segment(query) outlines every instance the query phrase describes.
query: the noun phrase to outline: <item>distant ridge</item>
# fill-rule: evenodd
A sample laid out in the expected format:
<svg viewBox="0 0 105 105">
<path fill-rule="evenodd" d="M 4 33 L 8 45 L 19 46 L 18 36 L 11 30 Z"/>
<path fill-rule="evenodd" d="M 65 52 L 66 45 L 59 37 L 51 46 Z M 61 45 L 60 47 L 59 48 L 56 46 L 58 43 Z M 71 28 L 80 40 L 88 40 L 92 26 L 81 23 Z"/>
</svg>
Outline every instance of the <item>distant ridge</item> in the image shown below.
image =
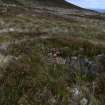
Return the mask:
<svg viewBox="0 0 105 105">
<path fill-rule="evenodd" d="M 96 9 L 95 11 L 102 13 L 105 13 L 105 9 Z"/>
<path fill-rule="evenodd" d="M 0 4 L 10 4 L 21 5 L 30 7 L 41 6 L 51 6 L 56 7 L 69 8 L 75 8 L 80 9 L 80 7 L 74 5 L 69 3 L 64 0 L 0 0 Z"/>
</svg>

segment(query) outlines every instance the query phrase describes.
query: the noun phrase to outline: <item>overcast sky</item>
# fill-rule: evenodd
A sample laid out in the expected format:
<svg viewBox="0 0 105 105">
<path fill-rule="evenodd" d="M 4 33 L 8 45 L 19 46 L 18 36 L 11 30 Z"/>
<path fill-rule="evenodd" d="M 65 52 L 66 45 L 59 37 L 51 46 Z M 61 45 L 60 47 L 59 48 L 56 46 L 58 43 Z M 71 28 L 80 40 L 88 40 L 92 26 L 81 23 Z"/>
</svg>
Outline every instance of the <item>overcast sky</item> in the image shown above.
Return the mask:
<svg viewBox="0 0 105 105">
<path fill-rule="evenodd" d="M 65 0 L 67 1 L 75 4 L 82 7 L 86 8 L 99 9 L 105 9 L 105 0 Z"/>
</svg>

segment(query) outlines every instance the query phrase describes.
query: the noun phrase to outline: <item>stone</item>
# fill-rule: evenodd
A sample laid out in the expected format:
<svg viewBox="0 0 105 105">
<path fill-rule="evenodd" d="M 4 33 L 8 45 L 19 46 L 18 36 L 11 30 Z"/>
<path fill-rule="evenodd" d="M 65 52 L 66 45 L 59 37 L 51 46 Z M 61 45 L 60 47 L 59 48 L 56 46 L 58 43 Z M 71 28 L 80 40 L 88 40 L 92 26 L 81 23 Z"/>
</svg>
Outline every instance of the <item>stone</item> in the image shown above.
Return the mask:
<svg viewBox="0 0 105 105">
<path fill-rule="evenodd" d="M 88 75 L 92 75 L 96 76 L 96 75 L 98 71 L 98 65 L 95 63 L 93 63 L 89 65 L 88 70 Z"/>
<path fill-rule="evenodd" d="M 81 94 L 80 89 L 76 86 L 77 87 L 73 87 L 71 90 L 72 95 L 70 99 L 71 100 L 73 101 L 73 104 L 74 102 L 79 103 L 79 102 L 81 98 Z"/>
<path fill-rule="evenodd" d="M 73 92 L 73 96 L 77 96 L 80 95 L 80 90 L 77 88 L 75 88 L 71 91 Z"/>
</svg>

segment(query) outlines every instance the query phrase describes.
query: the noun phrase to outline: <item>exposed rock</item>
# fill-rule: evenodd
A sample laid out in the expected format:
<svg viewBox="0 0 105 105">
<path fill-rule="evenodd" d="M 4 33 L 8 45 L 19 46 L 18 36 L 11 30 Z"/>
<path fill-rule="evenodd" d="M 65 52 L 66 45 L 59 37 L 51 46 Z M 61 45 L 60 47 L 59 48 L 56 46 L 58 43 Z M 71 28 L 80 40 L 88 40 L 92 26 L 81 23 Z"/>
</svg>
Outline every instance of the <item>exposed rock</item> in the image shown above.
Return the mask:
<svg viewBox="0 0 105 105">
<path fill-rule="evenodd" d="M 73 87 L 69 90 L 71 90 L 71 94 L 72 94 L 70 101 L 71 99 L 74 104 L 75 101 L 75 103 L 79 103 L 79 101 L 81 97 L 81 92 L 79 88 L 80 87 L 75 86 L 77 87 Z M 76 105 L 77 105 L 78 104 L 76 104 Z"/>
<path fill-rule="evenodd" d="M 94 58 L 96 59 L 91 60 L 90 61 L 88 57 L 80 56 L 71 57 L 70 60 L 69 65 L 70 63 L 70 70 L 73 70 L 74 72 L 77 71 L 81 72 L 81 74 L 90 75 L 96 76 L 97 74 L 98 73 L 102 71 L 104 67 L 105 61 L 105 55 L 101 54 L 103 55 L 98 55 Z M 67 60 L 68 62 L 68 59 Z"/>
<path fill-rule="evenodd" d="M 77 88 L 75 88 L 71 91 L 73 92 L 73 96 L 79 96 L 80 94 L 80 90 Z"/>
<path fill-rule="evenodd" d="M 99 69 L 98 65 L 95 63 L 91 63 L 93 64 L 89 64 L 88 69 L 88 73 L 87 71 L 88 75 L 92 75 L 96 76 L 97 72 L 98 74 Z"/>
<path fill-rule="evenodd" d="M 94 78 L 97 74 L 98 73 L 102 71 L 105 63 L 105 55 L 103 54 L 98 55 L 94 58 L 96 59 L 91 60 L 87 57 L 83 55 L 73 56 L 68 56 L 64 58 L 63 56 L 62 58 L 62 54 L 60 50 L 55 48 L 53 48 L 49 50 L 48 55 L 49 62 L 55 64 L 67 64 L 69 66 L 70 72 L 75 72 L 73 73 L 78 72 L 80 72 L 82 76 L 83 75 L 90 76 L 94 76 Z M 81 51 L 83 50 L 82 48 Z"/>
</svg>

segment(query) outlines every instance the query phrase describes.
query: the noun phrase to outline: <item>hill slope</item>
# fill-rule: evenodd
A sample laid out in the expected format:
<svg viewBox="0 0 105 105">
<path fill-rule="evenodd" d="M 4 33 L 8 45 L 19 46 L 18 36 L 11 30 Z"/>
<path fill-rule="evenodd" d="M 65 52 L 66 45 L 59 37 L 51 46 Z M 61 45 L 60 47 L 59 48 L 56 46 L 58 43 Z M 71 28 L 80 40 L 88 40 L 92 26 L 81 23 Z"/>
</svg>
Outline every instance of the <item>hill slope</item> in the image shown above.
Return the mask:
<svg viewBox="0 0 105 105">
<path fill-rule="evenodd" d="M 14 4 L 18 5 L 31 6 L 37 6 L 35 5 L 44 6 L 52 6 L 61 7 L 66 8 L 64 7 L 73 8 L 78 8 L 78 9 L 81 7 L 78 7 L 72 4 L 68 3 L 64 0 L 0 0 L 0 3 L 4 4 L 2 3 L 7 4 Z"/>
<path fill-rule="evenodd" d="M 87 105 L 104 105 L 105 101 L 105 55 L 105 15 L 95 13 L 90 11 L 80 10 L 76 7 L 70 4 L 66 4 L 63 0 L 29 0 L 1 0 L 0 4 L 8 4 L 25 5 L 23 6 L 10 6 L 12 5 L 4 6 L 0 6 L 0 105 L 84 105 L 84 99 L 86 104 Z M 70 9 L 60 8 L 68 5 L 72 8 L 76 8 L 77 9 Z M 24 6 L 34 6 L 34 8 L 24 8 Z M 47 7 L 51 5 L 53 7 Z M 55 8 L 56 5 L 59 8 Z M 95 59 L 98 57 L 100 59 Z"/>
</svg>

